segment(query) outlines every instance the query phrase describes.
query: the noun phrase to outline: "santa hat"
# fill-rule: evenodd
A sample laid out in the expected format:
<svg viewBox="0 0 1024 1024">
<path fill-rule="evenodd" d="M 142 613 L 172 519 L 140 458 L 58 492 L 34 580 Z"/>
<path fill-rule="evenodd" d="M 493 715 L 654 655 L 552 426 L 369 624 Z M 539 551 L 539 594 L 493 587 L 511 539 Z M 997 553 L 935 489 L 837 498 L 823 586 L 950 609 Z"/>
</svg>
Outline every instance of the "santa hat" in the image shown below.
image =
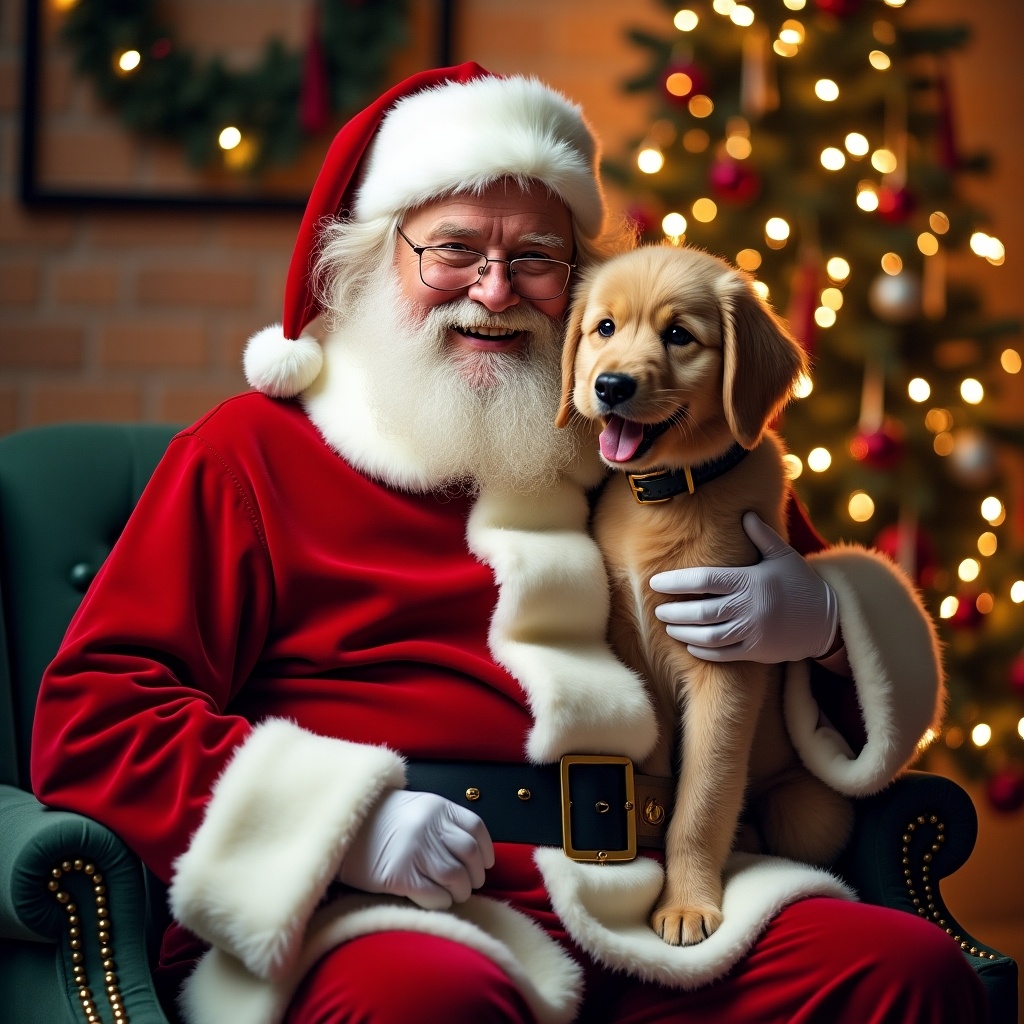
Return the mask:
<svg viewBox="0 0 1024 1024">
<path fill-rule="evenodd" d="M 263 329 L 251 338 L 245 352 L 245 373 L 251 387 L 274 397 L 293 397 L 311 384 L 321 370 L 322 354 L 318 341 L 302 331 L 322 310 L 310 286 L 310 273 L 324 219 L 343 213 L 358 221 L 399 213 L 445 195 L 480 190 L 499 179 L 538 180 L 564 201 L 572 215 L 577 237 L 595 238 L 602 230 L 605 208 L 598 176 L 598 144 L 578 106 L 536 79 L 519 76 L 498 77 L 473 63 L 422 72 L 401 82 L 352 119 L 339 132 L 331 144 L 305 210 L 287 275 L 283 323 Z"/>
</svg>

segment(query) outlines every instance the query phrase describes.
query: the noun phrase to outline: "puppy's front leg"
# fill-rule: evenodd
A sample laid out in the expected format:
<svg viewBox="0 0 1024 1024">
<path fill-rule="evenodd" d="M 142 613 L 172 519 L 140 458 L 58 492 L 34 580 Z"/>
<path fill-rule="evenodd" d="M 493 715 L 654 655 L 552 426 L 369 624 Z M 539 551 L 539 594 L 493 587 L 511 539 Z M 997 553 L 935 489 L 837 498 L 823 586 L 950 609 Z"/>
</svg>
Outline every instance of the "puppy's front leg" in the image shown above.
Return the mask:
<svg viewBox="0 0 1024 1024">
<path fill-rule="evenodd" d="M 709 937 L 722 923 L 722 873 L 734 836 L 743 803 L 750 749 L 760 706 L 766 692 L 769 667 L 740 662 L 724 664 L 699 662 L 688 669 L 682 723 L 682 763 L 674 810 L 666 838 L 666 882 L 651 921 L 653 929 L 670 945 L 691 945 Z"/>
</svg>

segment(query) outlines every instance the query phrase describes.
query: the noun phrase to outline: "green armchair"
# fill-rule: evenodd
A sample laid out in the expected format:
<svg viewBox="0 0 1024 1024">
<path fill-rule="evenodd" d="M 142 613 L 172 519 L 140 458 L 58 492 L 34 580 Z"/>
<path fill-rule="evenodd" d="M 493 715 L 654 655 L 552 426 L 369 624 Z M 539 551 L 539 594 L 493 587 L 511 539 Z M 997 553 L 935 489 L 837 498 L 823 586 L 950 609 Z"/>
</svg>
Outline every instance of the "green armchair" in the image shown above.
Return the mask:
<svg viewBox="0 0 1024 1024">
<path fill-rule="evenodd" d="M 115 835 L 97 823 L 75 814 L 45 808 L 30 794 L 29 761 L 31 726 L 39 680 L 82 596 L 117 537 L 173 433 L 168 425 L 75 424 L 36 428 L 0 438 L 0 1020 L 7 1024 L 73 1024 L 86 1021 L 168 1024 L 154 992 L 150 971 L 167 918 L 164 889 Z M 913 771 L 882 794 L 858 803 L 855 835 L 836 868 L 865 900 L 923 916 L 955 937 L 988 989 L 993 1024 L 1017 1024 L 1017 964 L 969 935 L 943 905 L 939 881 L 964 864 L 974 846 L 978 823 L 971 799 L 958 785 L 942 777 Z"/>
</svg>

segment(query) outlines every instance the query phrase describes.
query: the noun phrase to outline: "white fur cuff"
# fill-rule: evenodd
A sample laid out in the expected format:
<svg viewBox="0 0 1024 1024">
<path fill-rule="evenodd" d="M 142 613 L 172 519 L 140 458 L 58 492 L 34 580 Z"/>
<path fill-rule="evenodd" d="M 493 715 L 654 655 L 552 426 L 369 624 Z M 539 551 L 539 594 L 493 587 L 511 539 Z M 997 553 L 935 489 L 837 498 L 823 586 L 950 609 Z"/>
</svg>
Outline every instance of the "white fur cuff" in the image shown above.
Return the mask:
<svg viewBox="0 0 1024 1024">
<path fill-rule="evenodd" d="M 817 573 L 834 589 L 838 599 L 840 625 L 867 734 L 866 744 L 856 757 L 833 727 L 819 727 L 817 706 L 810 689 L 809 676 L 803 666 L 790 666 L 785 695 L 785 715 L 790 735 L 805 765 L 828 785 L 850 796 L 863 797 L 881 790 L 917 756 L 919 739 L 942 717 L 944 688 L 940 649 L 933 623 L 910 582 L 892 562 L 880 554 L 859 547 L 838 546 L 807 558 Z"/>
<path fill-rule="evenodd" d="M 250 338 L 245 349 L 243 362 L 246 379 L 252 388 L 273 398 L 293 398 L 310 386 L 320 373 L 323 360 L 322 349 L 317 339 L 307 334 L 295 340 L 285 338 L 281 324 L 273 324 L 259 331 Z"/>
<path fill-rule="evenodd" d="M 177 860 L 169 897 L 174 917 L 198 936 L 241 960 L 252 974 L 271 979 L 288 974 L 298 956 L 307 922 L 327 887 L 335 877 L 345 851 L 373 803 L 387 787 L 403 788 L 406 775 L 401 757 L 385 748 L 320 737 L 282 719 L 271 719 L 256 728 L 218 779 L 201 825 L 184 854 Z"/>
</svg>

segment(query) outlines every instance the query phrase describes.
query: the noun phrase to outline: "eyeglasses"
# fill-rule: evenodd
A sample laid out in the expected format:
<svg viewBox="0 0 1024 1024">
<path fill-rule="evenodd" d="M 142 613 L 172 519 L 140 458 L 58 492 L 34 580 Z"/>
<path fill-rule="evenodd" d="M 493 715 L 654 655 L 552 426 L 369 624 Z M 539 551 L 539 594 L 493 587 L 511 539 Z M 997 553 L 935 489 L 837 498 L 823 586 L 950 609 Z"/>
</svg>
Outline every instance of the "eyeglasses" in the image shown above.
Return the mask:
<svg viewBox="0 0 1024 1024">
<path fill-rule="evenodd" d="M 507 264 L 510 288 L 523 298 L 539 301 L 558 297 L 565 291 L 570 275 L 576 264 L 543 257 L 519 257 L 508 260 L 492 258 L 470 249 L 415 245 L 398 226 L 397 232 L 417 255 L 419 260 L 419 275 L 423 285 L 439 291 L 458 291 L 469 287 L 481 279 L 490 263 Z"/>
</svg>

